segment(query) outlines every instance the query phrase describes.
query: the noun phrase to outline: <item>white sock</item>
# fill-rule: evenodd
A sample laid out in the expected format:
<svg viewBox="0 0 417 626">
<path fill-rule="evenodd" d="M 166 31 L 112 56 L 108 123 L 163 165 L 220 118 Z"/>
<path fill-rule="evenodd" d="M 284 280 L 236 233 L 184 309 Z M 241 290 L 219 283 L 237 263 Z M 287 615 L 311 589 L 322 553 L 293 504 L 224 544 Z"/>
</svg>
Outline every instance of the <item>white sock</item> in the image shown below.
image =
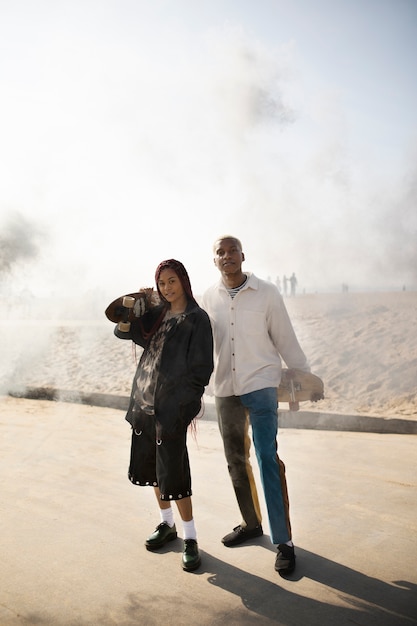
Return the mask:
<svg viewBox="0 0 417 626">
<path fill-rule="evenodd" d="M 287 542 L 286 541 L 286 545 L 292 547 L 294 546 L 292 545 L 294 545 L 292 541 L 291 540 Z"/>
<path fill-rule="evenodd" d="M 193 519 L 189 521 L 184 521 L 182 522 L 183 526 L 183 538 L 184 540 L 188 539 L 192 539 L 197 540 L 197 536 L 194 521 L 194 519 Z"/>
<path fill-rule="evenodd" d="M 174 516 L 172 507 L 171 507 L 164 509 L 160 509 L 160 514 L 161 522 L 164 522 L 168 524 L 171 529 L 174 525 Z"/>
</svg>

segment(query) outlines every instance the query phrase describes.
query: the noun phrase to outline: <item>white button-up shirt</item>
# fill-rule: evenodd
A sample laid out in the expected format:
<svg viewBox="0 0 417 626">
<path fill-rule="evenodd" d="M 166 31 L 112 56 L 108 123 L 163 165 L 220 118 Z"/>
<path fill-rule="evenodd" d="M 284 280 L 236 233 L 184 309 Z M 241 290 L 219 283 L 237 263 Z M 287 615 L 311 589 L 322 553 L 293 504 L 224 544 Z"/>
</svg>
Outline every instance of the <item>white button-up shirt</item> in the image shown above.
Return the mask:
<svg viewBox="0 0 417 626">
<path fill-rule="evenodd" d="M 281 378 L 282 358 L 288 367 L 310 371 L 306 357 L 299 344 L 282 297 L 275 285 L 258 278 L 252 273 L 246 272 L 248 280 L 232 300 L 222 280 L 207 290 L 202 298 L 202 306 L 208 313 L 213 327 L 215 367 L 211 383 L 213 387 L 214 395 L 221 397 L 240 395 L 268 387 L 278 387 Z"/>
</svg>

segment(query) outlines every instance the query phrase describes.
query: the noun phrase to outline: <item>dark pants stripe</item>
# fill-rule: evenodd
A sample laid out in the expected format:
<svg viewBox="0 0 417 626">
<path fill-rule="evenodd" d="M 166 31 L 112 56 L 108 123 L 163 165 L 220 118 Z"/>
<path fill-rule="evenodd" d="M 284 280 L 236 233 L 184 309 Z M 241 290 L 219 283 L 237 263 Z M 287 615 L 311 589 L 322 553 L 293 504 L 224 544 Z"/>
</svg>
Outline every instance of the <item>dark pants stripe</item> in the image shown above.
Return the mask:
<svg viewBox="0 0 417 626">
<path fill-rule="evenodd" d="M 243 520 L 242 525 L 252 528 L 261 522 L 261 516 L 258 497 L 249 455 L 250 450 L 249 421 L 252 428 L 252 435 L 260 473 L 267 509 L 272 542 L 278 544 L 291 540 L 291 528 L 289 514 L 289 502 L 284 463 L 279 459 L 277 451 L 277 437 L 278 425 L 276 389 L 268 388 L 240 396 L 215 397 L 220 432 L 222 437 L 227 464 L 239 507 Z"/>
</svg>

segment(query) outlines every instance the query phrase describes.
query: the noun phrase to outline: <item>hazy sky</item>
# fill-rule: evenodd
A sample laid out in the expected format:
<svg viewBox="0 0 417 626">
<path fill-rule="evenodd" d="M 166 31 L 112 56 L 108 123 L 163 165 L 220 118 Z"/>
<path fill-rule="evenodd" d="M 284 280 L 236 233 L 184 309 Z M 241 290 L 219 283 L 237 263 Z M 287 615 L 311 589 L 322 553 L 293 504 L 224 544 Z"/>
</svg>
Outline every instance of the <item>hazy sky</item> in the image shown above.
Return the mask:
<svg viewBox="0 0 417 626">
<path fill-rule="evenodd" d="M 231 233 L 243 239 L 247 268 L 264 277 L 296 273 L 301 289 L 322 291 L 348 283 L 351 288 L 417 288 L 417 85 L 417 3 L 413 0 L 36 0 L 0 0 L 0 290 L 28 288 L 36 295 L 101 289 L 115 296 L 152 283 L 155 266 L 170 256 L 185 262 L 197 295 L 219 277 L 212 261 L 212 242 L 219 234 Z"/>
</svg>

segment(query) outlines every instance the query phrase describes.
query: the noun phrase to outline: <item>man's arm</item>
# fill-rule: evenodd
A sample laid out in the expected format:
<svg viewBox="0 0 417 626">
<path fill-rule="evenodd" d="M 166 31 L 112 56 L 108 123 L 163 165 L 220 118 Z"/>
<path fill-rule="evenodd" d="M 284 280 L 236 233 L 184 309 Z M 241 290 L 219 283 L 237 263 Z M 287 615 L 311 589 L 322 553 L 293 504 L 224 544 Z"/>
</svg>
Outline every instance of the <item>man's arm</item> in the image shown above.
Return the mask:
<svg viewBox="0 0 417 626">
<path fill-rule="evenodd" d="M 276 289 L 276 294 L 271 303 L 271 306 L 268 312 L 268 326 L 271 338 L 280 355 L 283 359 L 288 368 L 295 368 L 306 372 L 310 372 L 310 366 L 297 338 L 291 321 L 282 297 Z"/>
</svg>

